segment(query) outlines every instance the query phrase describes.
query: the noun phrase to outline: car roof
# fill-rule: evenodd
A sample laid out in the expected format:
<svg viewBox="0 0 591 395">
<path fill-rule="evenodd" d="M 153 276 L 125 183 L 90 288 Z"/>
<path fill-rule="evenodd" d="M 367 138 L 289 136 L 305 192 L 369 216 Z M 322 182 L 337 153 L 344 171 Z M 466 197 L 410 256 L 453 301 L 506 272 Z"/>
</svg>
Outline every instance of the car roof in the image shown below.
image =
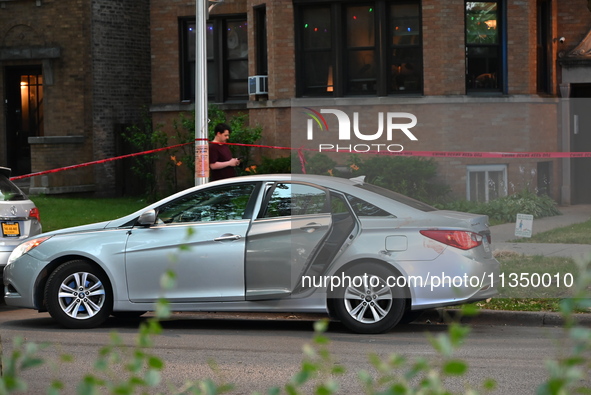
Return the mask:
<svg viewBox="0 0 591 395">
<path fill-rule="evenodd" d="M 257 181 L 267 181 L 272 182 L 287 181 L 308 182 L 317 184 L 323 186 L 335 188 L 342 187 L 348 187 L 364 183 L 363 177 L 349 179 L 345 178 L 320 175 L 306 174 L 296 174 L 280 173 L 278 174 L 272 174 L 250 175 L 221 180 L 208 183 L 205 185 L 215 185 L 214 183 L 224 184 L 230 182 Z"/>
</svg>

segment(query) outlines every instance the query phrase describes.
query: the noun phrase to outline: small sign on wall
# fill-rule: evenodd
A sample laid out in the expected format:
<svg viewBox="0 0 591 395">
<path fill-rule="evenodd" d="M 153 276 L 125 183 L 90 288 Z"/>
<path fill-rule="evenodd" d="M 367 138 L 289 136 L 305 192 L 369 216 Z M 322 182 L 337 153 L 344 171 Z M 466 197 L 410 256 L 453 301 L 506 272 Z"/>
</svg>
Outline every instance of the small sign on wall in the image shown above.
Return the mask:
<svg viewBox="0 0 591 395">
<path fill-rule="evenodd" d="M 515 232 L 515 236 L 524 237 L 532 237 L 533 221 L 533 215 L 523 214 L 517 214 Z"/>
</svg>

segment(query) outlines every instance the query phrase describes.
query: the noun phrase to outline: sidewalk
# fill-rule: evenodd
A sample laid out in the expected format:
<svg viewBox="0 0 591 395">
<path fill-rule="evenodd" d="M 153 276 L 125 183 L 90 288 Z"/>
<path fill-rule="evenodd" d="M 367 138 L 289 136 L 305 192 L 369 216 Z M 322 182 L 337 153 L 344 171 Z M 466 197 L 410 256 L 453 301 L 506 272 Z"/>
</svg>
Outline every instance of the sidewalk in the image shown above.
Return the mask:
<svg viewBox="0 0 591 395">
<path fill-rule="evenodd" d="M 575 259 L 591 259 L 591 245 L 565 244 L 523 243 L 515 243 L 510 241 L 520 238 L 515 235 L 515 223 L 508 223 L 491 227 L 491 229 L 493 251 L 510 251 L 527 255 L 558 256 L 571 257 Z M 549 230 L 587 221 L 591 218 L 591 204 L 558 207 L 562 215 L 539 219 L 534 219 L 532 232 L 534 235 Z"/>
</svg>

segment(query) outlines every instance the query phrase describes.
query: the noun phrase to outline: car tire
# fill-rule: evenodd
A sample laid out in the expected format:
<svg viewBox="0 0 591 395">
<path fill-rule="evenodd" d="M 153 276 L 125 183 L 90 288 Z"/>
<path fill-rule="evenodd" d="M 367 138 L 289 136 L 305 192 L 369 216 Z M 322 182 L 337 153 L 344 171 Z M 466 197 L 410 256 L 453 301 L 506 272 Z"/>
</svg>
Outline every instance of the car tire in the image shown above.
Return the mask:
<svg viewBox="0 0 591 395">
<path fill-rule="evenodd" d="M 85 329 L 99 326 L 104 323 L 111 313 L 113 302 L 112 290 L 109 280 L 103 271 L 90 263 L 82 260 L 73 260 L 60 265 L 49 277 L 45 289 L 45 299 L 49 313 L 58 323 L 68 328 L 77 329 Z"/>
<path fill-rule="evenodd" d="M 351 284 L 347 283 L 335 290 L 332 294 L 333 299 L 331 305 L 337 318 L 350 330 L 357 333 L 372 334 L 387 332 L 399 323 L 405 312 L 406 301 L 404 289 L 397 287 L 387 287 L 388 277 L 397 275 L 393 271 L 382 265 L 375 263 L 357 264 L 343 273 L 342 279 L 352 278 Z"/>
<path fill-rule="evenodd" d="M 399 324 L 409 324 L 415 321 L 421 317 L 424 312 L 424 310 L 419 310 L 417 311 L 406 311 L 399 322 Z"/>
</svg>

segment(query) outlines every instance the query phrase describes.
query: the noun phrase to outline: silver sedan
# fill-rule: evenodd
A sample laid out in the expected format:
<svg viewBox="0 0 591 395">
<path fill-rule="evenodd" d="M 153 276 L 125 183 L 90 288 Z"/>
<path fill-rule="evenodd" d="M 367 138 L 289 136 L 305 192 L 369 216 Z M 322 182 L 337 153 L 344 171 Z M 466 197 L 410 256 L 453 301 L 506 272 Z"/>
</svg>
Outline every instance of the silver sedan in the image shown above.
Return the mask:
<svg viewBox="0 0 591 395">
<path fill-rule="evenodd" d="M 362 178 L 350 179 L 320 176 L 286 174 L 238 177 L 197 186 L 168 197 L 128 216 L 110 221 L 51 232 L 26 240 L 12 253 L 4 271 L 5 301 L 9 305 L 46 311 L 64 327 L 88 328 L 100 325 L 110 316 L 137 315 L 154 310 L 158 298 L 165 297 L 173 311 L 201 311 L 302 312 L 326 313 L 357 333 L 377 333 L 387 331 L 399 323 L 410 321 L 425 309 L 482 300 L 496 295 L 495 281 L 500 265 L 492 256 L 487 216 L 439 210 L 394 192 L 365 183 Z M 176 285 L 170 289 L 161 289 L 160 278 L 169 270 L 176 274 Z"/>
<path fill-rule="evenodd" d="M 0 277 L 10 255 L 14 248 L 27 238 L 41 233 L 42 229 L 39 210 L 36 206 L 10 179 L 11 169 L 4 167 L 0 167 Z"/>
</svg>

